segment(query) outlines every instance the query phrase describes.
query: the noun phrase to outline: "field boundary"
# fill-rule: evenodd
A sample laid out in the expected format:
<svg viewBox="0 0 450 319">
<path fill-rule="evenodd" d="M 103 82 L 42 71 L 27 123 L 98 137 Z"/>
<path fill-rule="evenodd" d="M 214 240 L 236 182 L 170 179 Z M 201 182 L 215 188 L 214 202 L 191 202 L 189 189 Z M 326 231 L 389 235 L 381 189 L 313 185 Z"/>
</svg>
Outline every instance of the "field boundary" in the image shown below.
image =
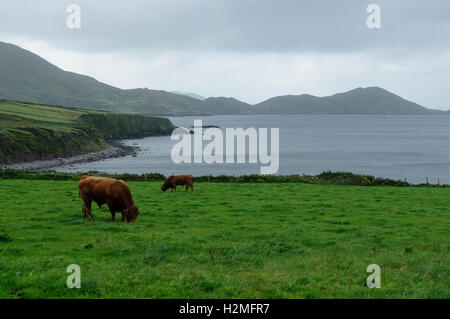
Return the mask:
<svg viewBox="0 0 450 319">
<path fill-rule="evenodd" d="M 411 184 L 406 181 L 403 181 L 364 175 L 355 174 L 350 172 L 334 172 L 328 171 L 314 176 L 310 175 L 301 175 L 297 174 L 291 175 L 257 175 L 257 174 L 238 176 L 232 176 L 226 175 L 214 176 L 210 175 L 204 176 L 194 176 L 194 181 L 199 182 L 241 183 L 296 183 L 319 184 L 345 185 L 366 186 L 382 186 L 405 187 L 447 187 L 450 185 L 442 184 Z M 68 173 L 52 171 L 36 171 L 12 169 L 0 169 L 0 179 L 26 179 L 49 180 L 66 180 L 64 181 L 79 180 L 83 175 L 108 177 L 130 181 L 163 181 L 168 177 L 160 173 L 132 174 L 125 173 L 117 174 L 95 171 L 72 173 Z"/>
</svg>

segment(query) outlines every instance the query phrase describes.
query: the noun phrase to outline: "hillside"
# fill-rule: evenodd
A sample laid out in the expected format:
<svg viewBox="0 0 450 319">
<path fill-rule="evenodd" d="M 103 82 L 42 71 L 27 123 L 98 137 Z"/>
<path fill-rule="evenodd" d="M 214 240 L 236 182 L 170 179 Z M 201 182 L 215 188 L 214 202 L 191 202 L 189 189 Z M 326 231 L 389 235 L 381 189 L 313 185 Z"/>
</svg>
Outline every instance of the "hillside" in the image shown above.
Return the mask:
<svg viewBox="0 0 450 319">
<path fill-rule="evenodd" d="M 415 103 L 406 100 L 381 88 L 375 87 L 370 87 L 366 88 L 359 88 L 346 92 L 324 97 L 318 97 L 306 94 L 300 95 L 292 95 L 275 97 L 253 106 L 251 112 L 259 114 L 390 114 L 394 115 L 407 114 L 443 114 L 446 112 L 428 109 Z"/>
<path fill-rule="evenodd" d="M 310 95 L 305 94 L 301 95 L 290 95 L 275 97 L 269 99 L 256 105 L 252 106 L 252 113 L 261 114 L 297 114 L 334 113 L 335 109 L 326 105 L 321 98 Z"/>
<path fill-rule="evenodd" d="M 326 97 L 318 97 L 306 94 L 274 97 L 253 106 L 235 99 L 222 97 L 202 99 L 200 96 L 181 92 L 173 93 L 160 90 L 142 89 L 134 89 L 124 90 L 100 82 L 91 77 L 65 71 L 36 55 L 12 44 L 0 42 L 0 99 L 31 102 L 48 105 L 55 105 L 147 115 L 201 115 L 224 114 L 421 114 L 448 113 L 429 109 L 404 99 L 381 88 L 371 87 L 365 89 L 360 88 Z"/>
<path fill-rule="evenodd" d="M 174 93 L 179 95 L 188 96 L 199 100 L 203 100 L 202 101 L 206 99 L 205 97 L 199 95 L 194 93 L 186 92 L 173 91 L 172 93 Z"/>
<path fill-rule="evenodd" d="M 199 100 L 190 97 L 158 90 L 138 89 L 124 90 L 107 85 L 87 76 L 65 71 L 59 68 L 38 56 L 15 45 L 0 42 L 0 99 L 24 101 L 49 105 L 60 105 L 72 107 L 154 115 L 161 114 L 179 115 L 184 114 L 202 114 Z"/>
<path fill-rule="evenodd" d="M 135 138 L 154 135 L 170 134 L 174 127 L 168 119 L 162 118 L 147 117 L 139 115 L 112 113 L 97 111 L 92 111 L 6 101 L 0 101 L 0 164 L 6 164 L 71 156 L 100 150 L 108 147 L 107 140 L 114 139 Z"/>
<path fill-rule="evenodd" d="M 218 97 L 211 97 L 204 100 L 203 103 L 205 106 L 205 112 L 212 114 L 222 115 L 243 114 L 249 114 L 251 105 L 240 101 L 234 98 Z"/>
</svg>

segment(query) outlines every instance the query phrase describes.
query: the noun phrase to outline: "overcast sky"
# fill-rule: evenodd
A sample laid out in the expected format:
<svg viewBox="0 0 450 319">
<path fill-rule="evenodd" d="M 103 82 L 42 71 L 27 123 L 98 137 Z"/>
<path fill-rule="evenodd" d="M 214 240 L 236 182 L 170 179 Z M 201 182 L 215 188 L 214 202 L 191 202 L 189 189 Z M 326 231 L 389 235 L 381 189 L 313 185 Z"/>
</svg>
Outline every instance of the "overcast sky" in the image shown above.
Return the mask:
<svg viewBox="0 0 450 319">
<path fill-rule="evenodd" d="M 337 93 L 358 87 L 379 86 L 410 100 L 431 108 L 450 109 L 450 0 L 308 0 L 131 0 L 123 1 L 81 0 L 2 0 L 0 7 L 0 41 L 14 43 L 39 55 L 65 70 L 90 75 L 103 82 L 123 88 L 145 87 L 170 91 L 194 92 L 203 96 L 232 96 L 250 103 L 256 103 L 277 95 L 308 93 L 321 96 Z M 66 25 L 67 5 L 77 3 L 81 9 L 81 29 L 69 29 Z M 369 29 L 366 24 L 368 4 L 377 3 L 381 9 L 381 29 Z"/>
</svg>

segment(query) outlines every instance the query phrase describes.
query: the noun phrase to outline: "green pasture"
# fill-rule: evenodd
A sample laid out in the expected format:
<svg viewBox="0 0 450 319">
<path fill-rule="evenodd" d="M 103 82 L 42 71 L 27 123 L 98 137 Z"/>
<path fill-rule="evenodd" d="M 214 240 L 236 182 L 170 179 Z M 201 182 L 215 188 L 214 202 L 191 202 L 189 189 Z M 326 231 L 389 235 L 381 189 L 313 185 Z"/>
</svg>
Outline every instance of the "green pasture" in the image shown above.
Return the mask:
<svg viewBox="0 0 450 319">
<path fill-rule="evenodd" d="M 0 298 L 450 298 L 450 188 L 412 187 L 321 185 L 302 183 L 228 183 L 196 182 L 194 193 L 160 191 L 161 182 L 128 182 L 141 213 L 134 225 L 111 221 L 108 209 L 93 206 L 94 220 L 83 219 L 76 181 L 29 180 L 25 179 L 0 180 Z M 368 264 L 378 264 L 381 268 L 381 288 L 370 290 L 366 285 Z M 66 269 L 72 263 L 81 267 L 81 289 L 69 289 L 66 285 L 67 276 Z"/>
</svg>

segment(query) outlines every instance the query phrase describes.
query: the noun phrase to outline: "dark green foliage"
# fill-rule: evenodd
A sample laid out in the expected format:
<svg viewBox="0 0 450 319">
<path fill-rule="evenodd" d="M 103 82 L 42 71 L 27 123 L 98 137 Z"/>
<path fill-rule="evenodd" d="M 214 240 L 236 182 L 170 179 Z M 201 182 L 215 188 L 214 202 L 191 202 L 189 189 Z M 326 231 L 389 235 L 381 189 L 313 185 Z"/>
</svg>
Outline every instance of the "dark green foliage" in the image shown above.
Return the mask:
<svg viewBox="0 0 450 319">
<path fill-rule="evenodd" d="M 8 235 L 6 234 L 4 234 L 0 233 L 0 242 L 10 242 L 12 241 Z"/>
<path fill-rule="evenodd" d="M 424 187 L 428 186 L 433 187 L 449 187 L 444 184 L 436 185 L 428 184 L 412 185 L 406 182 L 383 178 L 375 178 L 371 176 L 360 175 L 347 172 L 324 172 L 316 176 L 300 175 L 255 175 L 231 176 L 224 175 L 216 176 L 194 176 L 194 182 L 215 182 L 238 183 L 297 183 L 320 184 L 352 185 L 371 186 L 417 186 Z M 127 181 L 163 181 L 167 177 L 158 173 L 138 174 L 120 173 L 112 174 L 103 172 L 95 171 L 80 173 L 69 173 L 50 171 L 28 171 L 9 169 L 0 169 L 0 178 L 11 179 L 21 178 L 32 179 L 73 180 L 77 180 L 84 175 L 110 177 Z"/>
<path fill-rule="evenodd" d="M 410 185 L 406 182 L 384 178 L 380 178 L 368 175 L 362 175 L 354 174 L 350 172 L 334 172 L 328 171 L 322 173 L 317 176 L 321 183 L 336 183 L 354 185 L 383 186 L 406 186 Z"/>
<path fill-rule="evenodd" d="M 25 179 L 48 180 L 59 180 L 64 181 L 79 180 L 83 175 L 108 177 L 130 181 L 161 181 L 165 180 L 165 176 L 161 174 L 157 173 L 151 173 L 139 175 L 125 173 L 121 174 L 113 174 L 103 173 L 96 171 L 91 171 L 83 173 L 66 173 L 51 171 L 29 171 L 10 169 L 0 169 L 0 178 L 7 179 Z"/>
<path fill-rule="evenodd" d="M 79 119 L 81 124 L 95 129 L 102 133 L 103 137 L 106 139 L 118 139 L 135 138 L 159 135 L 167 135 L 175 128 L 172 124 L 169 119 L 128 114 L 103 113 L 95 114 L 89 113 L 81 115 Z"/>
</svg>

